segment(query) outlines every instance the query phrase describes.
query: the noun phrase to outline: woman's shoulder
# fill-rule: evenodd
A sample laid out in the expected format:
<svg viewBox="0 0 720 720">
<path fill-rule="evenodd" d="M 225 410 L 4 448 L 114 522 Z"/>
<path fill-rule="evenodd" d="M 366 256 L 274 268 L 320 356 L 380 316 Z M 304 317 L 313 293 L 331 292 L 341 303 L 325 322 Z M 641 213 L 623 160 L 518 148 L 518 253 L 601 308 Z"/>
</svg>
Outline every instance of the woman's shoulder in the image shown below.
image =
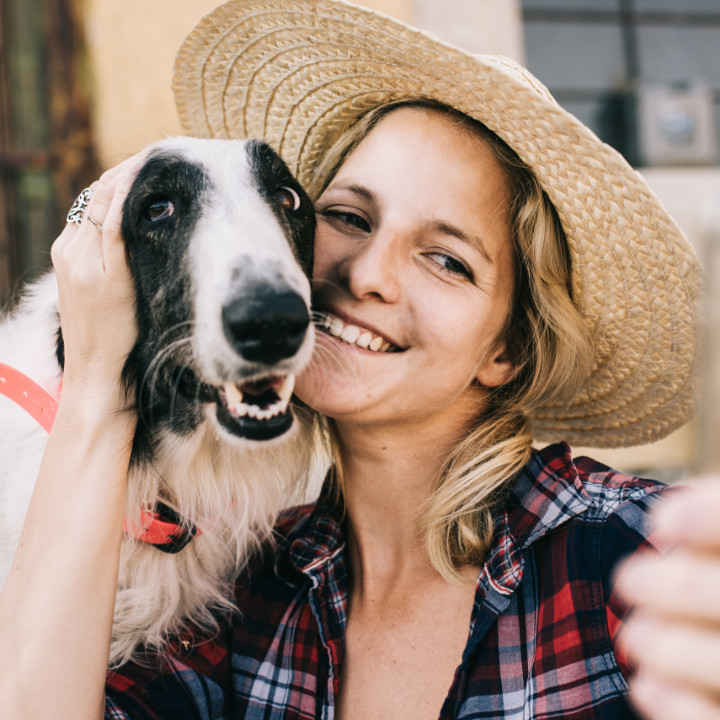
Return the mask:
<svg viewBox="0 0 720 720">
<path fill-rule="evenodd" d="M 506 503 L 506 515 L 509 528 L 521 545 L 527 547 L 568 525 L 585 527 L 594 535 L 612 526 L 619 532 L 635 535 L 636 542 L 650 534 L 649 514 L 652 508 L 666 494 L 667 486 L 660 482 L 625 474 L 591 458 L 582 456 L 574 459 L 570 446 L 564 443 L 557 443 L 535 451 L 526 465 L 515 480 Z"/>
<path fill-rule="evenodd" d="M 525 469 L 528 482 L 542 488 L 546 492 L 576 496 L 589 508 L 595 508 L 599 513 L 610 514 L 627 502 L 652 502 L 651 498 L 662 495 L 669 487 L 664 483 L 653 479 L 636 476 L 623 472 L 593 458 L 583 455 L 575 457 L 569 445 L 561 442 L 534 451 L 531 459 Z"/>
</svg>

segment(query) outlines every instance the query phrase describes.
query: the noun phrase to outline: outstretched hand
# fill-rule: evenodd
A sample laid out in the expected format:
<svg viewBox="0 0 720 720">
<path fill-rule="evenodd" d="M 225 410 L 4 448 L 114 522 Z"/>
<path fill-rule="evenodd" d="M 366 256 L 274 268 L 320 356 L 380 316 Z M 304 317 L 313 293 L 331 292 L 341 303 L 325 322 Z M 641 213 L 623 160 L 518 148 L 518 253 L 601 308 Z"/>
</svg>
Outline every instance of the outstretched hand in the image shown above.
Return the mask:
<svg viewBox="0 0 720 720">
<path fill-rule="evenodd" d="M 121 232 L 121 217 L 123 204 L 144 157 L 142 153 L 130 158 L 105 173 L 91 187 L 92 195 L 80 226 L 68 223 L 52 247 L 51 254 L 59 289 L 59 310 L 65 350 L 65 364 L 63 380 L 63 395 L 72 395 L 76 387 L 80 386 L 86 402 L 90 392 L 118 391 L 121 370 L 137 336 L 134 303 L 134 289 Z"/>
<path fill-rule="evenodd" d="M 631 683 L 632 698 L 643 714 L 654 720 L 703 720 L 720 719 L 720 477 L 711 477 L 675 491 L 655 514 L 655 536 L 662 546 L 673 547 L 664 555 L 649 554 L 631 558 L 620 568 L 616 587 L 624 599 L 634 607 L 620 638 L 621 645 L 638 670 Z"/>
</svg>

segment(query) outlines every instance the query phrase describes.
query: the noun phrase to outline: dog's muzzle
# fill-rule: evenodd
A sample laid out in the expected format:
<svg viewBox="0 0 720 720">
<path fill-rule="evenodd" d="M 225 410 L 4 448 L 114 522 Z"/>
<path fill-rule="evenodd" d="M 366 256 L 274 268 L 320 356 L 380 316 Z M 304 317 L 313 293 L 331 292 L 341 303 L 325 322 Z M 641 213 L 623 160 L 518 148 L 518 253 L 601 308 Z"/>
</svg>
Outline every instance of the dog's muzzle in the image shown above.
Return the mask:
<svg viewBox="0 0 720 720">
<path fill-rule="evenodd" d="M 253 370 L 250 375 L 214 387 L 200 382 L 188 368 L 184 369 L 176 385 L 184 395 L 215 404 L 217 421 L 230 435 L 251 440 L 264 441 L 278 437 L 291 429 L 293 417 L 290 401 L 293 392 L 295 380 L 293 359 L 303 346 L 310 328 L 310 313 L 305 299 L 286 285 L 275 287 L 253 285 L 226 302 L 222 310 L 222 325 L 225 338 L 239 358 Z"/>
<path fill-rule="evenodd" d="M 224 333 L 231 345 L 245 360 L 271 365 L 295 355 L 304 341 L 310 322 L 310 315 L 304 299 L 298 294 L 290 290 L 277 291 L 269 289 L 235 298 L 223 308 L 222 317 Z"/>
</svg>

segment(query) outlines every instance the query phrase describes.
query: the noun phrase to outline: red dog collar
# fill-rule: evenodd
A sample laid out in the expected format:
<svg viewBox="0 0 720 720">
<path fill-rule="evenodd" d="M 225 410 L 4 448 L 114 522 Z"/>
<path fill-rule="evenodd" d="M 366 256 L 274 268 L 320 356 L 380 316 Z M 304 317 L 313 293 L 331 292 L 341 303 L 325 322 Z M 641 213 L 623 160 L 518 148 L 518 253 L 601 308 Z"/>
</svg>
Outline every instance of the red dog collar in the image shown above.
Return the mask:
<svg viewBox="0 0 720 720">
<path fill-rule="evenodd" d="M 183 549 L 200 531 L 193 524 L 187 527 L 182 523 L 182 519 L 173 509 L 159 501 L 153 512 L 141 511 L 139 528 L 124 518 L 123 528 L 126 533 L 139 540 L 152 545 L 165 552 L 176 553 Z M 6 396 L 33 417 L 46 432 L 50 432 L 57 413 L 58 400 L 30 378 L 14 368 L 0 362 L 0 395 Z"/>
<path fill-rule="evenodd" d="M 6 396 L 27 412 L 49 433 L 51 429 L 56 415 L 58 402 L 38 384 L 22 373 L 6 364 L 0 363 L 0 394 Z"/>
</svg>

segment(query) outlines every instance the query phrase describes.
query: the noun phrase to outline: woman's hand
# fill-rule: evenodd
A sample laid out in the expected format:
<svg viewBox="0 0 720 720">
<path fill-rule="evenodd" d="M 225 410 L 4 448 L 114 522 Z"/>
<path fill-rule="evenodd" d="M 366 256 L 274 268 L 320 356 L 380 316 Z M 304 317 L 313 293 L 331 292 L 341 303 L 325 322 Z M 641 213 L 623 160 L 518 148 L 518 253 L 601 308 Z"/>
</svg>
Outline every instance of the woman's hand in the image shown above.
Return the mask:
<svg viewBox="0 0 720 720">
<path fill-rule="evenodd" d="M 87 403 L 90 396 L 103 397 L 118 390 L 120 373 L 137 335 L 134 304 L 134 286 L 126 260 L 124 243 L 121 234 L 121 217 L 122 207 L 135 176 L 143 161 L 143 154 L 138 154 L 108 171 L 91 186 L 92 196 L 80 226 L 68 224 L 53 245 L 51 253 L 59 288 L 59 307 L 65 351 L 65 364 L 63 380 L 63 395 L 77 396 L 80 402 Z M 91 223 L 89 217 L 101 226 L 102 230 Z"/>
<path fill-rule="evenodd" d="M 649 718 L 656 720 L 701 720 L 720 719 L 720 478 L 714 476 L 695 483 L 690 488 L 677 490 L 658 509 L 654 536 L 662 546 L 673 547 L 664 555 L 650 554 L 629 559 L 619 570 L 616 587 L 623 598 L 634 606 L 629 619 L 620 636 L 620 643 L 638 670 L 631 683 L 632 696 L 637 707 Z"/>
<path fill-rule="evenodd" d="M 125 491 L 137 416 L 132 412 L 121 412 L 134 402 L 121 390 L 120 373 L 137 335 L 134 305 L 134 288 L 120 231 L 122 206 L 143 157 L 137 155 L 106 173 L 92 187 L 93 195 L 80 226 L 68 225 L 51 249 L 59 286 L 59 308 L 65 348 L 62 396 L 46 448 L 14 561 L 0 597 L 0 718 L 98 719 L 104 715 L 104 692 L 120 558 Z M 89 221 L 89 217 L 102 227 L 101 231 Z"/>
</svg>

